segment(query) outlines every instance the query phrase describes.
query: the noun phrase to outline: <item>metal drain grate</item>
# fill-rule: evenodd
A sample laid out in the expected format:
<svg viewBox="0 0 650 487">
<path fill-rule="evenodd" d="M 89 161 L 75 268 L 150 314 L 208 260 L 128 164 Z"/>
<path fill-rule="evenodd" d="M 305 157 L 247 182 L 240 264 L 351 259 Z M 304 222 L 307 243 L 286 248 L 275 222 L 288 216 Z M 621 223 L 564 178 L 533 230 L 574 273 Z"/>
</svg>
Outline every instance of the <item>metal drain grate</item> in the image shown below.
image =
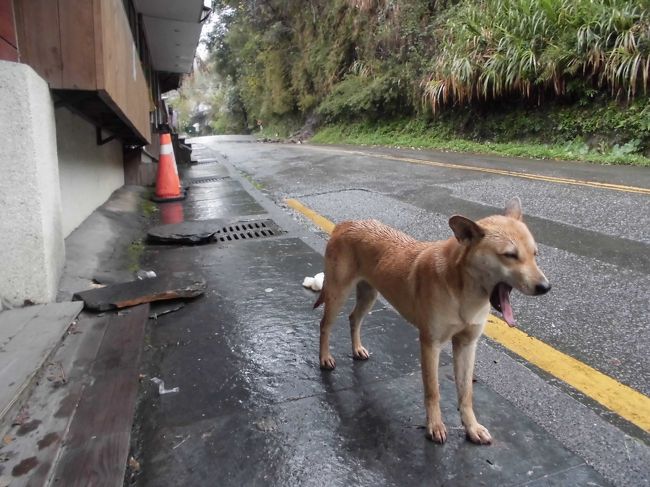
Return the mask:
<svg viewBox="0 0 650 487">
<path fill-rule="evenodd" d="M 215 232 L 214 239 L 220 242 L 227 242 L 265 238 L 276 236 L 282 232 L 272 220 L 262 220 L 260 221 L 237 222 L 223 227 Z"/>
<path fill-rule="evenodd" d="M 209 176 L 205 177 L 199 177 L 191 178 L 186 182 L 189 184 L 197 184 L 211 182 L 215 182 L 222 181 L 229 178 L 228 176 L 224 176 L 220 177 L 216 176 Z"/>
</svg>

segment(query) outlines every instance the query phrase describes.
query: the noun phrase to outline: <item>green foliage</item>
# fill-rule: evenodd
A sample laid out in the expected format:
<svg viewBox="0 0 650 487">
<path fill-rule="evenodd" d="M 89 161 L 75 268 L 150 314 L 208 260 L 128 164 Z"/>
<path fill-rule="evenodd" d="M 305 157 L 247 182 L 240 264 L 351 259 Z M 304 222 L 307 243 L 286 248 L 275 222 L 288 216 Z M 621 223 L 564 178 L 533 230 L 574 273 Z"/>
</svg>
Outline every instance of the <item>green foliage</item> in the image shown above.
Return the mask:
<svg viewBox="0 0 650 487">
<path fill-rule="evenodd" d="M 247 130 L 246 114 L 237 88 L 228 76 L 224 77 L 219 76 L 214 73 L 214 65 L 208 64 L 202 66 L 184 79 L 181 89 L 177 92 L 171 94 L 167 102 L 179 112 L 179 127 L 181 131 L 190 135 L 200 135 L 242 133 Z M 197 131 L 195 124 L 199 126 Z"/>
<path fill-rule="evenodd" d="M 319 106 L 318 111 L 327 121 L 342 120 L 353 120 L 361 118 L 377 119 L 383 116 L 395 116 L 407 114 L 405 108 L 409 106 L 406 84 L 403 80 L 389 72 L 377 77 L 371 78 L 362 74 L 351 74 L 335 86 L 332 91 Z"/>
<path fill-rule="evenodd" d="M 134 272 L 138 271 L 140 268 L 140 261 L 145 249 L 145 245 L 142 239 L 138 239 L 130 243 L 127 249 L 128 269 L 129 271 Z"/>
<path fill-rule="evenodd" d="M 537 97 L 551 91 L 557 95 L 566 95 L 572 86 L 571 81 L 579 79 L 582 93 L 588 85 L 606 88 L 615 97 L 633 98 L 639 89 L 646 90 L 650 80 L 650 14 L 648 1 L 616 0 L 464 0 L 458 8 L 451 9 L 439 24 L 440 51 L 433 57 L 430 75 L 424 83 L 424 95 L 435 111 L 445 104 L 471 102 L 508 96 Z"/>
<path fill-rule="evenodd" d="M 606 164 L 617 164 L 634 165 L 650 167 L 650 159 L 638 154 L 622 153 L 615 149 L 610 152 L 603 153 L 591 150 L 584 143 L 546 144 L 519 142 L 478 142 L 465 139 L 443 138 L 433 128 L 424 133 L 419 132 L 411 133 L 401 127 L 392 127 L 398 129 L 389 133 L 385 131 L 386 124 L 374 125 L 364 121 L 352 124 L 342 124 L 330 126 L 321 130 L 312 140 L 317 143 L 368 145 L 377 145 L 416 149 L 421 148 L 493 154 L 516 157 L 543 159 L 578 160 Z"/>
<path fill-rule="evenodd" d="M 373 0 L 363 1 L 341 0 L 265 0 L 253 1 L 227 2 L 226 29 L 221 29 L 211 38 L 211 48 L 218 73 L 230 75 L 238 89 L 249 120 L 260 120 L 266 125 L 273 119 L 298 116 L 303 118 L 317 109 L 329 119 L 402 114 L 419 110 L 420 84 L 424 63 L 432 54 L 432 29 L 430 19 L 447 2 L 426 2 L 419 0 Z M 346 99 L 349 93 L 355 93 L 351 100 Z"/>
<path fill-rule="evenodd" d="M 492 153 L 513 156 L 588 161 L 609 164 L 628 164 L 650 166 L 650 159 L 639 153 L 643 151 L 650 154 L 650 123 L 648 99 L 640 99 L 633 104 L 623 107 L 604 101 L 596 101 L 592 108 L 556 104 L 543 107 L 508 106 L 498 110 L 486 107 L 482 110 L 468 108 L 444 112 L 434 118 L 409 118 L 386 121 L 344 122 L 327 126 L 315 135 L 311 141 L 323 143 L 343 143 L 421 148 L 431 148 L 460 151 Z"/>
<path fill-rule="evenodd" d="M 562 157 L 575 158 L 606 154 L 618 160 L 650 150 L 650 115 L 646 90 L 650 83 L 650 0 L 214 0 L 220 20 L 206 42 L 212 55 L 204 71 L 212 84 L 204 84 L 204 103 L 210 106 L 207 125 L 212 132 L 255 131 L 269 137 L 290 135 L 315 112 L 328 124 L 341 123 L 348 128 L 389 119 L 413 118 L 413 122 L 385 123 L 385 130 L 374 126 L 372 132 L 398 131 L 387 138 L 416 133 L 430 141 L 430 132 L 456 140 L 455 144 L 506 143 L 515 140 L 562 147 Z M 195 109 L 188 109 L 187 126 L 198 117 Z M 198 89 L 185 98 L 189 106 L 196 95 Z"/>
</svg>

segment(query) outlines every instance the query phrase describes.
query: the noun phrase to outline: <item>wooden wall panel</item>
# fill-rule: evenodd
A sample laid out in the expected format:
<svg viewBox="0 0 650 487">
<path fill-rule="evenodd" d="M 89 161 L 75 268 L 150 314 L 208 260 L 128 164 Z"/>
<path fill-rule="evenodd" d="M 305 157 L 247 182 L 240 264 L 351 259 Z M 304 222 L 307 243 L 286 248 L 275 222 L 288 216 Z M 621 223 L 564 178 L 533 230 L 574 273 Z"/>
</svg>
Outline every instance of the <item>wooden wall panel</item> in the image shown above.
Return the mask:
<svg viewBox="0 0 650 487">
<path fill-rule="evenodd" d="M 4 38 L 0 37 L 0 60 L 12 61 L 14 62 L 18 61 L 18 53 L 15 47 L 4 40 Z"/>
<path fill-rule="evenodd" d="M 63 66 L 62 77 L 62 84 L 67 89 L 96 90 L 97 88 L 95 59 L 94 24 L 93 5 L 86 0 L 58 0 L 59 6 L 58 13 L 61 32 L 61 53 Z"/>
<path fill-rule="evenodd" d="M 0 38 L 4 39 L 4 41 L 15 48 L 17 45 L 15 33 L 14 23 L 13 0 L 0 0 Z"/>
<path fill-rule="evenodd" d="M 127 16 L 121 0 L 94 0 L 100 4 L 99 9 L 101 20 L 101 50 L 103 70 L 103 83 L 97 87 L 102 89 L 137 132 L 148 141 L 150 140 L 149 109 L 147 85 L 130 29 Z"/>
<path fill-rule="evenodd" d="M 19 53 L 21 62 L 28 64 L 42 77 L 49 82 L 51 88 L 63 88 L 63 66 L 61 54 L 60 31 L 58 16 L 58 0 L 15 0 L 14 6 Z"/>
<path fill-rule="evenodd" d="M 18 35 L 18 45 L 21 61 L 31 66 L 47 81 L 52 89 L 95 91 L 101 98 L 140 138 L 149 142 L 151 137 L 149 118 L 150 104 L 149 91 L 122 0 L 15 0 L 16 28 Z"/>
</svg>

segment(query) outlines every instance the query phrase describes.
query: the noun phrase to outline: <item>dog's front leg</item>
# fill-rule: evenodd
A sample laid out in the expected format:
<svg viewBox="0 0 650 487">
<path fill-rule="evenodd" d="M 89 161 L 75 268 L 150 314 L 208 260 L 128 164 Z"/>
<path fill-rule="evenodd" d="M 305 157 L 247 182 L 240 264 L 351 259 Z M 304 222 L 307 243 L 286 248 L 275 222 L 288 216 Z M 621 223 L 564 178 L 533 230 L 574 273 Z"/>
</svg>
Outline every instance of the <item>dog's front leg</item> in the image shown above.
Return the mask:
<svg viewBox="0 0 650 487">
<path fill-rule="evenodd" d="M 426 430 L 426 434 L 428 438 L 438 443 L 445 443 L 447 436 L 446 428 L 443 422 L 440 407 L 440 400 L 438 372 L 439 359 L 441 344 L 432 340 L 428 332 L 420 332 L 421 361 L 421 366 L 424 389 L 425 406 L 427 419 Z"/>
<path fill-rule="evenodd" d="M 478 338 L 473 330 L 468 333 L 462 333 L 452 337 L 454 370 L 461 418 L 462 423 L 465 428 L 467 436 L 472 442 L 479 444 L 490 444 L 492 439 L 490 433 L 485 427 L 478 423 L 473 410 L 473 373 L 476 349 Z"/>
</svg>

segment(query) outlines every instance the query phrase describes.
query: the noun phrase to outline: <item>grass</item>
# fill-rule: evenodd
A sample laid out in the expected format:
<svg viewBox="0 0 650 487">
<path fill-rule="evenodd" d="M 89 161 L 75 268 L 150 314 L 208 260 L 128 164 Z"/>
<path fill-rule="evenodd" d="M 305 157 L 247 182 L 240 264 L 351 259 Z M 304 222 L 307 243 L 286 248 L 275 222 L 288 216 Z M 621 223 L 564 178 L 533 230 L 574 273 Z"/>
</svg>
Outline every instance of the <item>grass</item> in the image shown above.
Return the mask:
<svg viewBox="0 0 650 487">
<path fill-rule="evenodd" d="M 261 131 L 257 126 L 252 132 L 252 134 L 260 138 L 278 139 L 288 137 L 300 129 L 302 125 L 302 119 L 297 116 L 290 116 L 290 115 L 283 118 L 275 118 L 264 122 L 263 128 Z"/>
<path fill-rule="evenodd" d="M 158 210 L 158 209 L 157 205 L 150 200 L 148 199 L 142 199 L 140 206 L 141 206 L 141 212 L 144 216 L 148 218 L 155 214 Z"/>
<path fill-rule="evenodd" d="M 140 260 L 145 249 L 145 245 L 143 239 L 139 239 L 132 242 L 129 246 L 127 250 L 128 261 L 129 263 L 128 270 L 132 272 L 137 272 L 140 268 Z"/>
<path fill-rule="evenodd" d="M 650 159 L 639 154 L 629 154 L 617 147 L 600 152 L 589 148 L 582 142 L 578 141 L 565 143 L 547 144 L 528 142 L 500 142 L 476 141 L 453 137 L 442 137 L 435 131 L 420 124 L 410 124 L 406 121 L 399 121 L 386 124 L 376 125 L 365 122 L 324 126 L 314 136 L 310 142 L 326 144 L 348 144 L 420 149 L 431 149 L 490 154 L 537 159 L 551 159 L 589 162 L 608 165 L 630 165 L 650 167 Z"/>
<path fill-rule="evenodd" d="M 264 190 L 264 186 L 260 183 L 254 180 L 251 175 L 243 171 L 240 171 L 243 177 L 249 181 L 257 190 L 262 191 Z"/>
</svg>

